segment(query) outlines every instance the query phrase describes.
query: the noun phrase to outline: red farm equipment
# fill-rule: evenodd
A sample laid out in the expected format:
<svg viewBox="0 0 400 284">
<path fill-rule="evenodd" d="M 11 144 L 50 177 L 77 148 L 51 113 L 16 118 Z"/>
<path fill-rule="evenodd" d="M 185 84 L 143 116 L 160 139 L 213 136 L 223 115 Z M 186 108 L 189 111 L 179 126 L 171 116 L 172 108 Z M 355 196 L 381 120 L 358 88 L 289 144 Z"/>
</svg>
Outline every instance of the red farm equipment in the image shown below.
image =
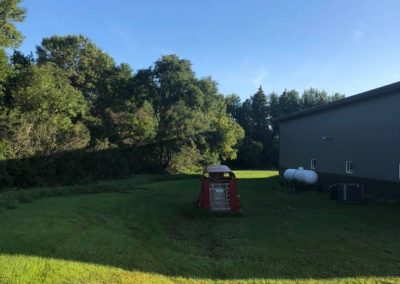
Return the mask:
<svg viewBox="0 0 400 284">
<path fill-rule="evenodd" d="M 229 212 L 237 212 L 241 211 L 240 201 L 240 197 L 237 192 L 237 183 L 235 175 L 229 167 L 224 165 L 218 165 L 216 166 L 207 166 L 203 171 L 203 175 L 201 179 L 201 189 L 198 203 L 199 207 L 210 211 Z"/>
</svg>

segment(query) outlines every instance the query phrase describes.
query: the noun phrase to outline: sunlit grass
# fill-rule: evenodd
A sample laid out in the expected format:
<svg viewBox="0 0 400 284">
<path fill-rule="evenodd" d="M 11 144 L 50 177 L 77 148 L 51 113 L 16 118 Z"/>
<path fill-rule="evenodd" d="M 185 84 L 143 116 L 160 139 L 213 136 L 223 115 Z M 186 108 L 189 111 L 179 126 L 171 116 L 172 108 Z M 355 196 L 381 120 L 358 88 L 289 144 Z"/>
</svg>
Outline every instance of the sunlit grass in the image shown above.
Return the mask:
<svg viewBox="0 0 400 284">
<path fill-rule="evenodd" d="M 235 170 L 234 172 L 237 178 L 250 179 L 263 178 L 267 178 L 279 175 L 277 171 L 253 170 Z"/>
<path fill-rule="evenodd" d="M 105 192 L 118 191 L 114 193 L 77 195 L 40 199 L 0 213 L 0 283 L 272 283 L 377 283 L 399 283 L 400 266 L 399 221 L 400 209 L 398 205 L 367 204 L 362 206 L 343 205 L 330 201 L 324 193 L 291 193 L 278 191 L 276 171 L 237 171 L 243 208 L 243 214 L 226 216 L 208 215 L 194 206 L 199 189 L 198 178 L 171 180 L 161 180 L 151 183 L 148 177 L 101 183 L 95 186 L 110 187 Z"/>
<path fill-rule="evenodd" d="M 258 278 L 248 279 L 232 279 L 228 280 L 200 278 L 168 277 L 160 274 L 137 271 L 129 271 L 109 266 L 46 258 L 22 255 L 6 255 L 4 254 L 0 256 L 1 273 L 0 274 L 0 283 L 47 283 L 51 284 L 60 282 L 67 283 L 172 283 L 232 283 L 315 283 L 376 283 L 380 282 L 389 283 L 398 283 L 399 278 L 391 277 L 382 278 L 376 277 L 335 278 L 329 279 L 262 279 Z"/>
</svg>

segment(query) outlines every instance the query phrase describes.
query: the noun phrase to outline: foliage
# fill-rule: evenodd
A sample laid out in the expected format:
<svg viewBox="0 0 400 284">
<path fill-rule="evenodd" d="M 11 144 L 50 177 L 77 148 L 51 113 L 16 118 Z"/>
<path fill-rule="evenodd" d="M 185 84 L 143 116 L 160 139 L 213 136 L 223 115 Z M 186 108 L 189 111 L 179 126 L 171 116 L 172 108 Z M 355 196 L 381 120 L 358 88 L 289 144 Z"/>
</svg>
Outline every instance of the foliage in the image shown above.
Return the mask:
<svg viewBox="0 0 400 284">
<path fill-rule="evenodd" d="M 214 133 L 213 142 L 210 146 L 215 148 L 219 154 L 219 158 L 222 160 L 228 160 L 228 159 L 232 160 L 236 159 L 237 155 L 237 150 L 235 147 L 244 137 L 244 130 L 240 126 L 240 125 L 236 123 L 229 118 L 223 115 L 216 123 L 214 127 L 213 125 Z"/>
<path fill-rule="evenodd" d="M 73 118 L 82 117 L 86 115 L 88 110 L 87 103 L 81 93 L 71 85 L 64 71 L 52 64 L 44 64 L 46 65 L 28 67 L 17 75 L 17 85 L 11 92 L 11 103 L 12 107 L 16 108 L 22 112 L 29 112 L 33 111 L 39 114 L 55 114 Z"/>
<path fill-rule="evenodd" d="M 7 109 L 0 118 L 0 126 L 3 130 L 0 135 L 0 139 L 8 141 L 16 158 L 24 158 L 39 155 L 50 155 L 56 152 L 84 148 L 88 143 L 90 135 L 81 118 L 87 114 L 87 104 L 80 92 L 71 86 L 63 71 L 51 64 L 40 66 L 28 66 L 21 71 L 15 72 L 12 78 L 13 82 L 8 91 L 10 95 Z"/>
<path fill-rule="evenodd" d="M 160 173 L 163 171 L 158 167 L 154 146 L 150 145 L 139 147 L 117 147 L 104 149 L 99 148 L 90 150 L 84 149 L 57 152 L 53 152 L 49 155 L 31 157 L 25 158 L 0 160 L 0 183 L 1 187 L 18 187 L 18 188 L 45 184 L 54 185 L 80 184 L 99 179 L 109 179 L 127 177 L 139 173 Z"/>
<path fill-rule="evenodd" d="M 242 135 L 236 122 L 228 118 L 223 99 L 217 93 L 216 83 L 209 78 L 197 79 L 192 69 L 189 61 L 181 59 L 175 55 L 168 55 L 155 62 L 154 68 L 137 72 L 139 77 L 136 81 L 136 88 L 141 91 L 138 95 L 141 99 L 149 101 L 152 105 L 157 122 L 157 129 L 155 138 L 160 166 L 172 172 L 190 170 L 211 163 L 216 163 L 219 159 L 233 158 L 236 154 L 235 146 L 240 140 Z M 215 134 L 220 130 L 220 135 Z"/>
<path fill-rule="evenodd" d="M 9 158 L 13 157 L 24 158 L 36 156 L 50 156 L 55 153 L 59 152 L 84 148 L 87 144 L 89 140 L 89 134 L 85 126 L 81 123 L 74 123 L 67 117 L 57 114 L 47 114 L 32 112 L 27 112 L 22 114 L 18 111 L 1 117 L 0 125 L 5 131 L 1 134 L 3 141 L 8 141 L 8 145 L 10 145 L 12 154 L 7 155 Z"/>
<path fill-rule="evenodd" d="M 5 51 L 0 49 L 0 106 L 2 106 L 4 102 L 4 84 L 11 71 L 9 66 L 8 63 L 8 59 Z"/>
<path fill-rule="evenodd" d="M 239 96 L 235 94 L 232 94 L 225 96 L 225 98 L 224 98 L 227 109 L 228 114 L 230 115 L 232 119 L 236 119 L 239 115 L 239 113 L 241 106 L 241 101 L 240 96 Z"/>
<path fill-rule="evenodd" d="M 21 0 L 2 0 L 0 3 L 0 48 L 14 47 L 13 48 L 20 46 L 19 45 L 22 41 L 23 37 L 20 32 L 16 29 L 15 24 L 24 20 L 25 16 L 25 10 L 19 6 Z"/>
<path fill-rule="evenodd" d="M 286 91 L 281 95 L 266 95 L 261 86 L 256 93 L 242 103 L 239 96 L 233 94 L 225 97 L 218 92 L 217 83 L 210 77 L 198 78 L 192 68 L 191 62 L 174 54 L 162 56 L 151 67 L 134 72 L 128 64 L 116 64 L 114 59 L 84 35 L 54 35 L 43 39 L 36 49 L 36 58 L 33 54 L 25 55 L 17 50 L 8 56 L 4 49 L 8 47 L 16 48 L 23 38 L 14 26 L 24 19 L 25 11 L 19 5 L 19 0 L 5 0 L 0 3 L 0 187 L 11 185 L 26 186 L 35 184 L 80 182 L 98 178 L 112 178 L 145 171 L 189 172 L 197 171 L 207 164 L 229 163 L 237 167 L 275 167 L 278 160 L 279 130 L 275 118 L 296 111 L 341 98 L 338 93 L 331 97 L 324 92 L 314 89 L 306 90 L 301 97 L 296 90 Z"/>
<path fill-rule="evenodd" d="M 250 133 L 255 141 L 264 141 L 269 138 L 270 134 L 269 123 L 269 112 L 267 102 L 267 97 L 263 92 L 261 85 L 257 92 L 252 96 L 251 101 L 251 112 L 253 124 L 253 133 Z"/>
<path fill-rule="evenodd" d="M 19 6 L 21 0 L 1 0 L 0 3 L 0 106 L 2 105 L 4 97 L 4 85 L 11 71 L 7 61 L 8 61 L 7 55 L 5 51 L 6 48 L 15 48 L 19 46 L 22 41 L 23 37 L 20 32 L 16 28 L 16 23 L 22 22 L 25 17 L 25 10 Z"/>
<path fill-rule="evenodd" d="M 118 145 L 139 146 L 150 144 L 153 142 L 156 136 L 156 132 L 158 127 L 157 122 L 154 115 L 154 111 L 151 104 L 146 101 L 141 107 L 129 111 L 115 112 L 111 108 L 106 109 L 106 118 L 105 120 L 108 127 L 109 134 L 108 137 L 111 141 Z"/>
<path fill-rule="evenodd" d="M 100 87 L 100 82 L 105 79 L 107 75 L 111 72 L 115 64 L 111 57 L 96 47 L 94 43 L 87 38 L 81 35 L 70 35 L 66 36 L 54 36 L 43 39 L 41 45 L 37 47 L 38 65 L 48 62 L 52 62 L 66 71 L 74 87 L 83 92 L 84 96 L 93 102 L 99 94 L 108 91 Z"/>
<path fill-rule="evenodd" d="M 265 166 L 263 163 L 264 163 L 263 155 L 264 151 L 264 146 L 262 142 L 259 142 L 255 141 L 248 137 L 247 136 L 243 143 L 239 149 L 238 158 L 235 165 L 240 168 L 251 168 L 249 167 L 257 168 L 261 168 Z"/>
<path fill-rule="evenodd" d="M 196 78 L 189 61 L 181 59 L 174 55 L 164 57 L 155 63 L 154 68 L 139 71 L 133 80 L 130 68 L 124 65 L 115 68 L 121 71 L 105 83 L 101 80 L 96 83 L 113 87 L 108 89 L 117 92 L 106 97 L 103 92 L 95 101 L 83 95 L 88 90 L 81 86 L 74 84 L 74 75 L 84 79 L 88 77 L 84 74 L 77 74 L 81 69 L 72 70 L 70 64 L 61 64 L 54 55 L 39 59 L 37 65 L 30 57 L 15 52 L 10 61 L 11 72 L 7 82 L 3 104 L 4 111 L 0 117 L 0 151 L 2 159 L 9 160 L 3 163 L 0 170 L 2 186 L 11 184 L 28 185 L 39 183 L 75 182 L 81 178 L 85 180 L 103 177 L 109 178 L 149 170 L 166 170 L 172 172 L 187 172 L 198 170 L 204 165 L 236 158 L 237 148 L 244 134 L 238 123 L 228 116 L 224 99 L 218 92 L 215 82 L 210 78 Z M 110 156 L 110 162 L 99 166 L 92 157 L 96 157 L 93 151 L 100 151 L 102 157 Z M 70 36 L 66 38 L 56 37 L 46 42 L 45 46 L 69 40 L 73 42 L 78 39 Z M 143 157 L 120 156 L 128 152 L 147 156 Z M 91 46 L 84 38 L 77 37 Z M 82 163 L 82 157 L 86 157 L 86 161 Z M 66 48 L 63 44 L 59 49 Z M 126 147 L 134 148 L 127 151 Z M 68 170 L 62 163 L 69 166 Z"/>
<path fill-rule="evenodd" d="M 326 92 L 311 88 L 303 92 L 302 96 L 295 90 L 286 90 L 280 95 L 272 93 L 266 97 L 261 86 L 256 93 L 248 99 L 241 103 L 239 97 L 235 95 L 230 95 L 225 98 L 227 109 L 231 117 L 241 125 L 245 132 L 245 138 L 239 149 L 237 160 L 229 161 L 230 165 L 240 168 L 277 168 L 279 163 L 279 122 L 275 120 L 279 117 L 298 111 L 310 109 L 319 105 L 335 101 L 344 98 L 344 95 L 336 93 L 330 97 Z"/>
</svg>

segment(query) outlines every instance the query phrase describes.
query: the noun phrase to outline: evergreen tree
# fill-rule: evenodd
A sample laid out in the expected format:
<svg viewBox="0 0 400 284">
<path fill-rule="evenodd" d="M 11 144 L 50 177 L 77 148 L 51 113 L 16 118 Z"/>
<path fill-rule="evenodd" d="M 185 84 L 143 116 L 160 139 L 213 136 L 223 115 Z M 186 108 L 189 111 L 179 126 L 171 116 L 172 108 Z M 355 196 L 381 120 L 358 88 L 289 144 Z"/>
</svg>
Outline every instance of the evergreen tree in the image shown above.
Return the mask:
<svg viewBox="0 0 400 284">
<path fill-rule="evenodd" d="M 19 46 L 23 40 L 23 36 L 21 34 L 16 28 L 15 24 L 24 20 L 26 13 L 25 9 L 21 8 L 19 5 L 21 1 L 19 0 L 2 0 L 0 3 L 0 49 L 9 48 L 7 47 L 15 48 Z"/>
<path fill-rule="evenodd" d="M 10 66 L 8 64 L 8 60 L 7 55 L 5 51 L 6 48 L 16 48 L 22 43 L 23 37 L 16 27 L 15 24 L 24 20 L 26 12 L 25 10 L 19 6 L 21 1 L 19 0 L 1 0 L 0 3 L 0 108 L 4 99 L 3 97 L 4 85 L 7 78 L 11 72 Z"/>
<path fill-rule="evenodd" d="M 269 114 L 270 122 L 272 130 L 272 136 L 274 137 L 278 134 L 279 130 L 279 124 L 275 119 L 279 117 L 281 114 L 279 102 L 279 96 L 275 93 L 274 92 L 269 95 Z"/>
<path fill-rule="evenodd" d="M 279 98 L 279 112 L 280 116 L 285 115 L 299 111 L 301 108 L 301 104 L 299 94 L 296 90 L 292 90 L 288 91 L 285 90 L 281 96 Z"/>
<path fill-rule="evenodd" d="M 263 144 L 266 143 L 269 137 L 270 128 L 269 127 L 269 116 L 267 102 L 267 97 L 263 92 L 261 85 L 258 90 L 251 98 L 251 107 L 252 111 L 251 113 L 253 126 L 252 129 L 253 133 L 251 133 L 253 140 L 262 142 Z"/>
<path fill-rule="evenodd" d="M 301 105 L 301 109 L 305 110 L 322 104 L 330 102 L 329 101 L 329 97 L 325 91 L 320 91 L 316 89 L 312 88 L 309 89 L 304 91 L 303 93 L 300 101 Z"/>
</svg>

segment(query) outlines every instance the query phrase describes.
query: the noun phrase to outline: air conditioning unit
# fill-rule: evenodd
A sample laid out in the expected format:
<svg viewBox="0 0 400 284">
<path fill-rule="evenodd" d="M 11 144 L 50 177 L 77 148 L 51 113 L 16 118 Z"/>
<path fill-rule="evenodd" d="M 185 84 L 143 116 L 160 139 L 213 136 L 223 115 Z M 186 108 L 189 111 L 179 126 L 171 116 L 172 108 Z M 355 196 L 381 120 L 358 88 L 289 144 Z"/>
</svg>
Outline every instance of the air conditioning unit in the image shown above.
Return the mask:
<svg viewBox="0 0 400 284">
<path fill-rule="evenodd" d="M 345 203 L 359 203 L 364 201 L 364 188 L 363 184 L 351 183 L 339 183 L 337 188 L 338 193 L 338 200 Z"/>
</svg>

